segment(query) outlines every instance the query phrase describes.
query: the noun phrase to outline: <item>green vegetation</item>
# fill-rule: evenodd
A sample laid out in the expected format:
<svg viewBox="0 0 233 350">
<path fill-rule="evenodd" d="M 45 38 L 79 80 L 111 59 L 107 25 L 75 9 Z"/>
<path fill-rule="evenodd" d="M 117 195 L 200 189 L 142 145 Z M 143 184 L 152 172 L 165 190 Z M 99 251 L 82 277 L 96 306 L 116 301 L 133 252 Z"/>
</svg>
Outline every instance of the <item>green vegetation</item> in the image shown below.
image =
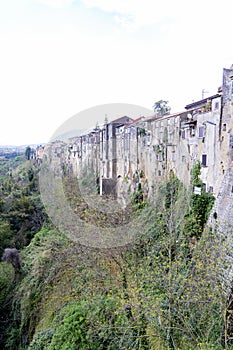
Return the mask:
<svg viewBox="0 0 233 350">
<path fill-rule="evenodd" d="M 141 350 L 151 349 L 158 350 L 169 349 L 190 350 L 225 349 L 224 324 L 227 297 L 221 283 L 222 274 L 221 255 L 225 248 L 223 239 L 205 226 L 214 202 L 213 194 L 205 192 L 199 177 L 201 164 L 197 163 L 193 168 L 191 187 L 188 191 L 172 172 L 167 180 L 159 186 L 153 205 L 144 201 L 141 182 L 132 198 L 133 205 L 124 212 L 108 215 L 85 203 L 79 188 L 80 182 L 67 178 L 64 187 L 67 199 L 73 209 L 82 219 L 100 226 L 109 227 L 120 225 L 137 216 L 141 218 L 143 225 L 143 230 L 133 244 L 124 247 L 101 250 L 82 246 L 69 240 L 62 232 L 58 232 L 47 220 L 38 197 L 37 182 L 37 170 L 29 160 L 12 177 L 6 177 L 1 190 L 1 206 L 2 219 L 0 226 L 3 233 L 1 237 L 1 248 L 17 246 L 20 250 L 22 269 L 20 280 L 14 279 L 14 271 L 11 265 L 0 263 L 0 287 L 1 291 L 0 306 L 5 318 L 5 326 L 1 329 L 4 334 L 1 345 L 3 349 L 36 350 L 74 350 L 78 349 Z M 202 188 L 201 195 L 196 195 L 193 191 L 194 185 Z M 90 187 L 88 175 L 81 185 Z M 21 187 L 14 179 L 20 175 Z M 232 349 L 229 341 L 227 349 Z"/>
<path fill-rule="evenodd" d="M 29 244 L 32 238 L 42 227 L 46 220 L 46 216 L 42 205 L 38 191 L 38 169 L 32 161 L 26 161 L 23 155 L 20 156 L 10 157 L 8 159 L 4 158 L 0 160 L 0 253 L 3 258 L 3 252 L 5 248 L 22 249 Z M 14 343 L 15 334 L 18 333 L 17 324 L 11 314 L 13 298 L 15 294 L 15 289 L 21 277 L 21 273 L 16 268 L 3 261 L 0 265 L 0 311 L 2 316 L 0 324 L 0 333 L 5 333 L 9 342 Z M 2 342 L 5 342 L 5 336 L 0 341 L 0 346 L 2 349 Z M 11 262 L 11 259 L 6 260 Z"/>
<path fill-rule="evenodd" d="M 10 162 L 11 171 L 4 173 L 3 179 L 0 188 L 0 211 L 1 215 L 0 224 L 0 230 L 1 234 L 0 239 L 0 254 L 2 254 L 4 248 L 9 247 L 14 247 L 20 249 L 29 244 L 34 234 L 40 230 L 45 219 L 45 215 L 38 191 L 38 168 L 34 166 L 32 161 L 25 162 L 21 159 L 18 166 L 14 167 L 11 165 L 15 162 Z"/>
<path fill-rule="evenodd" d="M 201 181 L 199 177 L 201 170 L 201 163 L 197 162 L 194 166 L 191 172 L 191 184 L 193 188 L 196 186 L 201 188 L 201 195 L 195 194 L 193 193 L 191 197 L 191 211 L 189 214 L 194 217 L 196 222 L 197 228 L 197 232 L 199 231 L 201 235 L 201 233 L 204 228 L 204 226 L 209 216 L 214 203 L 214 197 L 212 193 L 210 192 L 206 192 L 204 189 L 203 183 Z"/>
<path fill-rule="evenodd" d="M 16 152 L 0 156 L 0 185 L 4 182 L 7 176 L 12 176 L 12 172 L 20 166 L 25 160 L 22 154 L 20 155 L 19 156 Z"/>
<path fill-rule="evenodd" d="M 153 108 L 154 112 L 160 116 L 166 115 L 170 113 L 171 108 L 168 103 L 168 101 L 163 100 L 159 100 L 154 103 Z"/>
</svg>

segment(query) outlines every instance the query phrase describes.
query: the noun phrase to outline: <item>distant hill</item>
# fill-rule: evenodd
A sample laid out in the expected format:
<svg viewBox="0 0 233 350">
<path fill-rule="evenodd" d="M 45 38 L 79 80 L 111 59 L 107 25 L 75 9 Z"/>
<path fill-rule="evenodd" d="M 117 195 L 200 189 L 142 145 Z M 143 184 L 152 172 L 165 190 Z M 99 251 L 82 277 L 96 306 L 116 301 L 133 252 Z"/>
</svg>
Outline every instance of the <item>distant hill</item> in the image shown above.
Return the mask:
<svg viewBox="0 0 233 350">
<path fill-rule="evenodd" d="M 55 140 L 60 141 L 67 142 L 69 138 L 77 137 L 84 133 L 85 133 L 86 130 L 78 130 L 74 129 L 76 130 L 71 130 L 67 132 L 61 134 L 57 134 L 53 135 L 51 139 L 49 140 L 52 141 L 57 141 Z"/>
<path fill-rule="evenodd" d="M 39 143 L 37 144 L 33 144 L 17 145 L 0 145 L 0 150 L 10 150 L 10 151 L 14 150 L 23 151 L 29 146 L 32 148 L 35 148 L 40 145 L 44 145 L 46 143 Z"/>
</svg>

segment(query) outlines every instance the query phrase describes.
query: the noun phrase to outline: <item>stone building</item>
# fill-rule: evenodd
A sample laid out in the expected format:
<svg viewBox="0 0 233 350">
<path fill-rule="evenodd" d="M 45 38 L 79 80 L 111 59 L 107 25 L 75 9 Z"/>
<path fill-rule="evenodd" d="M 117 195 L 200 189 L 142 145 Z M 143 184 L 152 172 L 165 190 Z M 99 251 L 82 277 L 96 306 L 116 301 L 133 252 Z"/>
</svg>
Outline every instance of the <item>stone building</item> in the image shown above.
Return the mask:
<svg viewBox="0 0 233 350">
<path fill-rule="evenodd" d="M 233 78 L 233 67 L 223 70 L 223 81 L 221 87 L 215 95 L 186 105 L 184 110 L 178 113 L 162 115 L 155 114 L 146 118 L 142 116 L 134 120 L 126 116 L 114 120 L 92 129 L 84 134 L 71 139 L 66 147 L 66 160 L 75 176 L 81 177 L 84 170 L 88 169 L 98 177 L 101 185 L 101 192 L 107 183 L 114 187 L 120 178 L 126 180 L 132 191 L 136 190 L 139 182 L 146 188 L 147 195 L 152 198 L 155 193 L 158 183 L 166 178 L 172 169 L 176 176 L 188 187 L 190 183 L 190 173 L 193 166 L 197 161 L 201 161 L 201 178 L 207 191 L 212 191 L 216 198 L 220 192 L 225 175 L 231 171 L 233 159 L 233 129 L 232 106 Z M 233 183 L 230 191 L 233 193 Z"/>
<path fill-rule="evenodd" d="M 125 125 L 124 130 L 124 171 L 122 171 L 122 174 L 127 177 L 132 178 L 133 176 L 139 168 L 139 138 L 140 130 L 144 128 L 144 124 L 143 122 L 145 118 L 146 117 L 139 117 L 133 121 L 129 124 Z"/>
<path fill-rule="evenodd" d="M 123 171 L 122 167 L 124 156 L 124 126 L 128 124 L 134 120 L 126 116 L 122 117 L 114 120 L 109 123 L 106 123 L 102 131 L 103 135 L 103 142 L 102 165 L 102 171 L 100 174 L 101 177 L 106 178 L 117 178 L 118 175 L 123 175 L 122 172 Z"/>
</svg>

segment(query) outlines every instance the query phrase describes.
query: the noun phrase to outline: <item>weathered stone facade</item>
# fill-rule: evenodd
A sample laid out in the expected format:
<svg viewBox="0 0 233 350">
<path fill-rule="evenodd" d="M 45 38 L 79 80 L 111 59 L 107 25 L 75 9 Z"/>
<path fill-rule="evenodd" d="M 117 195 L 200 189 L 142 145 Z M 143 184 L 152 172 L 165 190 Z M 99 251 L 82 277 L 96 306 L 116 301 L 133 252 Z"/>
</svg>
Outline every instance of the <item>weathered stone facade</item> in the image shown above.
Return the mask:
<svg viewBox="0 0 233 350">
<path fill-rule="evenodd" d="M 212 191 L 216 198 L 220 193 L 226 172 L 232 167 L 233 155 L 233 133 L 232 98 L 233 68 L 223 70 L 223 83 L 217 94 L 193 103 L 186 106 L 183 112 L 172 114 L 160 115 L 156 114 L 146 118 L 142 117 L 134 120 L 125 116 L 112 121 L 94 129 L 83 135 L 70 139 L 68 144 L 63 144 L 62 157 L 67 164 L 67 169 L 80 178 L 84 169 L 89 169 L 99 179 L 101 195 L 104 182 L 117 184 L 116 189 L 118 194 L 122 193 L 122 185 L 129 190 L 123 192 L 131 193 L 136 190 L 139 182 L 143 185 L 145 197 L 153 198 L 159 182 L 164 180 L 172 169 L 176 175 L 187 187 L 190 183 L 190 172 L 195 162 L 200 161 L 202 165 L 201 174 L 201 179 L 205 185 L 206 191 Z M 109 182 L 109 178 L 115 181 Z"/>
</svg>

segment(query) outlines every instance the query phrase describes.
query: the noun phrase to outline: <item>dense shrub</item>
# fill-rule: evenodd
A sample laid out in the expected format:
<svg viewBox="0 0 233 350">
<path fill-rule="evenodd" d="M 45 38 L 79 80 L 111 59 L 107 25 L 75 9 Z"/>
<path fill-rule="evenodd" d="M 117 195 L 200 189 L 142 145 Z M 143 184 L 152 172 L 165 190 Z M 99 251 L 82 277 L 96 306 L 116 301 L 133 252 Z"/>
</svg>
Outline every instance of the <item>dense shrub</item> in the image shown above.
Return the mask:
<svg viewBox="0 0 233 350">
<path fill-rule="evenodd" d="M 34 338 L 30 345 L 29 344 L 28 350 L 46 350 L 48 349 L 52 339 L 54 333 L 54 329 L 46 329 L 48 330 L 44 330 L 37 333 Z"/>
<path fill-rule="evenodd" d="M 115 249 L 102 250 L 92 249 L 69 241 L 65 235 L 48 226 L 35 234 L 31 242 L 21 253 L 22 258 L 23 278 L 14 294 L 14 317 L 18 321 L 12 324 L 7 349 L 52 350 L 100 349 L 119 350 L 163 350 L 168 349 L 191 350 L 223 349 L 222 340 L 226 295 L 221 282 L 221 259 L 224 243 L 221 238 L 205 227 L 208 216 L 213 204 L 213 195 L 205 192 L 199 179 L 200 167 L 198 163 L 194 168 L 192 178 L 192 186 L 200 186 L 202 190 L 201 195 L 194 195 L 193 188 L 188 191 L 172 172 L 169 178 L 158 187 L 157 197 L 152 205 L 144 205 L 141 184 L 134 198 L 134 215 L 143 222 L 143 232 L 139 232 L 133 244 Z M 97 225 L 104 219 L 99 213 L 80 201 L 79 194 L 71 181 L 65 189 L 71 200 L 74 209 L 79 209 L 83 216 L 83 220 L 94 220 Z M 117 215 L 113 224 L 120 224 Z"/>
<path fill-rule="evenodd" d="M 4 262 L 3 262 L 1 263 L 0 264 L 0 310 L 2 307 L 3 309 L 6 304 L 8 299 L 9 293 L 12 289 L 14 278 L 14 270 L 12 266 Z"/>
</svg>

